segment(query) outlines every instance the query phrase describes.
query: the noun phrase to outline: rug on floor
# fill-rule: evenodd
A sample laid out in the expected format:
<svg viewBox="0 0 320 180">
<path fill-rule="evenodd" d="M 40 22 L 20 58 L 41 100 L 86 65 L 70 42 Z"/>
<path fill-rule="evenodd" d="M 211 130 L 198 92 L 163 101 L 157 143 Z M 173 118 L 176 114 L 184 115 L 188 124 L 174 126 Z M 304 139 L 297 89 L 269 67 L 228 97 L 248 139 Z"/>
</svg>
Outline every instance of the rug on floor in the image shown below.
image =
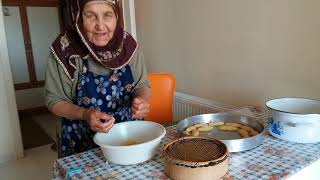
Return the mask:
<svg viewBox="0 0 320 180">
<path fill-rule="evenodd" d="M 24 149 L 28 149 L 45 145 L 54 143 L 54 140 L 48 136 L 48 135 L 32 118 L 32 116 L 27 115 L 23 115 L 19 114 L 21 131 Z"/>
</svg>

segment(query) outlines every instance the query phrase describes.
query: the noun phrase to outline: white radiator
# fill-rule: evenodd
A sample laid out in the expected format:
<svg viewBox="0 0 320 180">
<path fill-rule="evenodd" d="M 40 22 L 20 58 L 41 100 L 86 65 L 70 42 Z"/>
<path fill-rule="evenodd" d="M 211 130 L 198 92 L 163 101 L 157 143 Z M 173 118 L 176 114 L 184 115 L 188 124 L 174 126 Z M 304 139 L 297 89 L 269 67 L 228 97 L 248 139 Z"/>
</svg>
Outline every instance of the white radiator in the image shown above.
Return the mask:
<svg viewBox="0 0 320 180">
<path fill-rule="evenodd" d="M 178 92 L 175 92 L 174 96 L 173 109 L 174 121 L 179 121 L 184 119 L 187 117 L 195 115 L 209 113 L 213 113 L 225 111 L 228 111 L 236 108 L 235 106 L 229 105 L 214 101 L 201 98 Z"/>
</svg>

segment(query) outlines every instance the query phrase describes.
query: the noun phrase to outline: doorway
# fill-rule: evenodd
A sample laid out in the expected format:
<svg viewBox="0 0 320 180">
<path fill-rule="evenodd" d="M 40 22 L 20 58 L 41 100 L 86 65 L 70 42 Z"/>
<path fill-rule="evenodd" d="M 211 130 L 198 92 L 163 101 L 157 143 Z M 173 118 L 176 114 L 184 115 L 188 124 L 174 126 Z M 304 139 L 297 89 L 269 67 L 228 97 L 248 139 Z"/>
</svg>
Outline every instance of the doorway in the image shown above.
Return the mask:
<svg viewBox="0 0 320 180">
<path fill-rule="evenodd" d="M 16 103 L 18 111 L 20 126 L 24 149 L 29 149 L 48 144 L 54 144 L 55 136 L 50 137 L 44 128 L 47 128 L 49 124 L 56 123 L 51 119 L 43 128 L 40 123 L 50 120 L 46 116 L 39 120 L 39 116 L 44 114 L 49 114 L 44 105 L 44 98 L 43 89 L 45 76 L 46 60 L 49 53 L 49 46 L 62 29 L 60 18 L 59 0 L 41 1 L 32 0 L 28 1 L 20 0 L 2 0 L 2 11 L 7 43 L 10 67 L 12 76 L 12 81 L 15 90 L 14 94 L 16 98 Z M 51 125 L 55 128 L 57 126 Z"/>
</svg>

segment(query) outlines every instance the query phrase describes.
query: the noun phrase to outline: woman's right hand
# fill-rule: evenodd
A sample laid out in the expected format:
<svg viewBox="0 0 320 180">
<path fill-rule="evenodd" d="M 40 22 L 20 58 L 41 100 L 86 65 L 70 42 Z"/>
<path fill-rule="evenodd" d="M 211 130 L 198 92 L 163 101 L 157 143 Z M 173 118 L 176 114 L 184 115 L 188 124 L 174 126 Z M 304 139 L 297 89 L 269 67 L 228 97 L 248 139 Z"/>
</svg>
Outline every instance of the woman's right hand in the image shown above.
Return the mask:
<svg viewBox="0 0 320 180">
<path fill-rule="evenodd" d="M 105 113 L 97 111 L 98 110 L 92 109 L 85 109 L 82 116 L 84 120 L 86 120 L 88 123 L 91 129 L 96 132 L 100 132 L 105 133 L 109 131 L 113 126 L 115 121 L 114 117 Z M 100 119 L 106 120 L 103 122 Z"/>
</svg>

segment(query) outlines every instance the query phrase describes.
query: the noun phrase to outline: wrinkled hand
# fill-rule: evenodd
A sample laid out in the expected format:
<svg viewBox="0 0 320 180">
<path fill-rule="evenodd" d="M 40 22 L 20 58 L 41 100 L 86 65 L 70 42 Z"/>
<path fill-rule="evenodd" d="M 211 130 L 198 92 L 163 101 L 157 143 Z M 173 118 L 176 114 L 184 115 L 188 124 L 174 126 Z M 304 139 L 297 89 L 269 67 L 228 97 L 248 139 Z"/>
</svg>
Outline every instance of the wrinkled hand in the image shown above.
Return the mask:
<svg viewBox="0 0 320 180">
<path fill-rule="evenodd" d="M 134 97 L 133 102 L 132 100 L 131 113 L 132 118 L 137 119 L 141 119 L 145 117 L 149 111 L 150 107 L 150 105 L 147 100 L 143 99 L 144 98 Z"/>
<path fill-rule="evenodd" d="M 91 129 L 96 132 L 100 132 L 105 133 L 109 131 L 113 126 L 115 121 L 114 117 L 105 113 L 97 111 L 98 110 L 92 109 L 85 109 L 85 110 L 82 117 L 83 117 L 83 119 L 87 121 Z M 105 122 L 101 122 L 100 119 L 105 120 Z"/>
</svg>

